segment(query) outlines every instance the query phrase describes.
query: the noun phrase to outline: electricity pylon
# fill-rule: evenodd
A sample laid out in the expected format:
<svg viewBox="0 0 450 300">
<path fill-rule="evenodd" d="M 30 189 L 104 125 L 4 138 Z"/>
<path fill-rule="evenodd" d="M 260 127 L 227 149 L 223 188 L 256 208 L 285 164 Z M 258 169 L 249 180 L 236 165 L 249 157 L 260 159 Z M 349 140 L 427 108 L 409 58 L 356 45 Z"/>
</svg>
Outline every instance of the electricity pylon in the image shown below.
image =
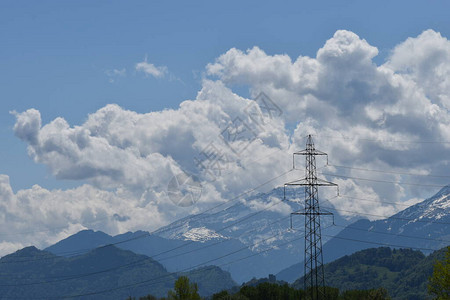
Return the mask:
<svg viewBox="0 0 450 300">
<path fill-rule="evenodd" d="M 305 178 L 286 183 L 284 186 L 305 186 L 305 206 L 304 211 L 296 211 L 290 215 L 305 215 L 305 246 L 304 269 L 304 288 L 306 293 L 309 293 L 312 300 L 321 299 L 326 299 L 324 289 L 325 285 L 322 248 L 320 220 L 320 215 L 332 215 L 332 213 L 320 210 L 318 195 L 318 186 L 337 186 L 337 184 L 317 178 L 316 163 L 316 156 L 328 155 L 327 154 L 315 149 L 311 134 L 307 136 L 306 149 L 298 152 L 293 153 L 293 167 L 295 170 L 295 155 L 304 155 L 306 158 L 306 167 Z"/>
</svg>

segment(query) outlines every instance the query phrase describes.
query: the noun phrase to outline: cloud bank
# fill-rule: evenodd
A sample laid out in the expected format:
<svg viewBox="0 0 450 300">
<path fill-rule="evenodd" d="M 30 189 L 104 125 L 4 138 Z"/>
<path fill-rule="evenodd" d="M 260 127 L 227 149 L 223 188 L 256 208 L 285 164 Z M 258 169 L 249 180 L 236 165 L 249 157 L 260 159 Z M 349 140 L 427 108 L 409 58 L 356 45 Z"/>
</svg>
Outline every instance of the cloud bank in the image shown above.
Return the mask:
<svg viewBox="0 0 450 300">
<path fill-rule="evenodd" d="M 450 42 L 432 29 L 398 44 L 382 66 L 372 62 L 378 52 L 377 48 L 350 31 L 339 30 L 317 52 L 316 57 L 300 56 L 293 61 L 288 55 L 269 55 L 257 47 L 248 50 L 230 49 L 207 66 L 202 88 L 195 99 L 182 102 L 179 108 L 142 114 L 110 104 L 89 115 L 82 125 L 69 125 L 62 116 L 43 126 L 39 110 L 32 109 L 16 114 L 15 135 L 28 144 L 29 155 L 35 162 L 46 165 L 56 178 L 78 180 L 85 185 L 66 191 L 49 191 L 37 186 L 15 193 L 11 190 L 7 176 L 3 176 L 1 194 L 3 204 L 1 211 L 3 223 L 14 219 L 14 229 L 21 233 L 33 227 L 27 224 L 41 224 L 43 229 L 60 228 L 38 236 L 44 245 L 82 228 L 101 229 L 111 233 L 140 229 L 151 230 L 182 216 L 224 201 L 291 169 L 291 152 L 303 149 L 306 135 L 313 134 L 318 148 L 327 152 L 334 167 L 323 167 L 319 170 L 326 179 L 339 183 L 341 192 L 354 198 L 335 198 L 331 202 L 345 214 L 355 212 L 388 215 L 404 207 L 383 202 L 399 202 L 427 196 L 435 190 L 426 187 L 363 181 L 355 178 L 401 182 L 430 182 L 435 185 L 446 185 L 445 178 L 417 177 L 403 174 L 447 174 L 450 131 Z M 202 187 L 202 193 L 196 204 L 187 208 L 174 205 L 166 191 L 172 177 L 183 172 L 193 174 Z M 136 69 L 156 77 L 163 76 L 165 71 L 145 61 L 136 65 Z M 253 99 L 244 98 L 232 91 L 235 84 L 248 86 Z M 304 172 L 292 173 L 264 188 L 270 188 L 287 180 L 302 177 Z M 3 249 L 10 249 L 22 241 L 5 235 Z M 369 172 L 360 169 L 387 170 L 393 173 Z M 323 196 L 331 198 L 333 192 L 326 192 Z M 367 198 L 372 201 L 360 201 L 355 198 Z M 359 169 L 340 168 L 340 165 Z"/>
</svg>

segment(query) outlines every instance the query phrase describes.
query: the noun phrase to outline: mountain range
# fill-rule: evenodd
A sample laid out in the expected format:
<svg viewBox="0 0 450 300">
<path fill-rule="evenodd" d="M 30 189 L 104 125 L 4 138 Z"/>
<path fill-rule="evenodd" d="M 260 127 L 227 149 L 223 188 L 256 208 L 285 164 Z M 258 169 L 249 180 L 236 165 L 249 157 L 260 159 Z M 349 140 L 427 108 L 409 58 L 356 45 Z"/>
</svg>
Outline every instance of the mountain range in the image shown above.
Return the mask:
<svg viewBox="0 0 450 300">
<path fill-rule="evenodd" d="M 113 244 L 120 248 L 149 256 L 160 262 L 171 272 L 179 272 L 194 266 L 199 266 L 208 261 L 230 272 L 234 280 L 240 283 L 245 282 L 255 277 L 262 277 L 279 272 L 297 262 L 303 257 L 302 220 L 298 215 L 293 221 L 293 227 L 301 230 L 290 229 L 290 213 L 303 207 L 297 202 L 287 200 L 297 198 L 296 191 L 277 188 L 270 192 L 257 194 L 227 206 L 219 210 L 187 217 L 161 228 L 155 232 L 151 233 L 140 231 L 134 233 L 130 232 L 115 236 L 110 236 L 102 232 L 88 230 L 82 231 L 45 249 L 54 254 L 59 255 L 70 256 L 88 251 L 102 245 Z M 347 225 L 350 221 L 343 218 L 334 211 L 336 220 Z M 329 229 L 330 235 L 336 234 L 342 229 L 334 227 Z M 323 225 L 328 226 L 332 224 L 332 218 L 323 219 Z M 325 242 L 331 237 L 324 237 Z M 241 262 L 245 258 L 245 265 Z"/>
<path fill-rule="evenodd" d="M 177 276 L 185 274 L 195 279 L 203 295 L 209 295 L 215 291 L 270 274 L 276 274 L 277 279 L 292 282 L 302 276 L 303 266 L 303 251 L 302 218 L 293 219 L 292 228 L 290 222 L 290 212 L 303 208 L 299 203 L 285 200 L 296 198 L 292 191 L 285 192 L 281 187 L 268 192 L 254 195 L 219 210 L 187 217 L 151 233 L 142 231 L 130 232 L 114 236 L 98 231 L 87 230 L 81 231 L 41 251 L 33 247 L 23 249 L 0 260 L 0 275 L 3 279 L 0 288 L 0 294 L 11 297 L 32 295 L 38 293 L 45 298 L 50 295 L 74 295 L 87 293 L 91 291 L 108 291 L 110 297 L 119 299 L 123 296 L 152 294 L 159 297 L 165 295 Z M 335 213 L 336 223 L 347 225 L 343 229 L 333 225 L 332 219 L 324 219 L 321 226 L 329 228 L 324 238 L 324 262 L 329 262 L 367 248 L 386 246 L 417 249 L 426 254 L 450 244 L 450 187 L 446 186 L 435 195 L 388 218 L 376 221 L 362 220 L 351 222 Z M 155 276 L 166 279 L 154 282 Z M 154 285 L 150 290 L 146 284 L 150 282 Z M 114 287 L 125 287 L 116 291 Z"/>
</svg>

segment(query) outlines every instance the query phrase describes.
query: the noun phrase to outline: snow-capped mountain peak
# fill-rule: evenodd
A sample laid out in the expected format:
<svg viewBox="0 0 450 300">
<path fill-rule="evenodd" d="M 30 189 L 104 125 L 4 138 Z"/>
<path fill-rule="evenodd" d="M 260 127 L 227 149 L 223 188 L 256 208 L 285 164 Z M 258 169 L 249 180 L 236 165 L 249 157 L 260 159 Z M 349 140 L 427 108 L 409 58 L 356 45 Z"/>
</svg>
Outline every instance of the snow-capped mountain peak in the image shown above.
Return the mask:
<svg viewBox="0 0 450 300">
<path fill-rule="evenodd" d="M 429 220 L 439 220 L 446 217 L 450 216 L 450 184 L 441 189 L 438 193 L 420 203 L 414 205 L 404 210 L 393 216 L 393 218 L 406 218 L 413 219 L 408 223 L 413 223 L 418 221 Z"/>
</svg>

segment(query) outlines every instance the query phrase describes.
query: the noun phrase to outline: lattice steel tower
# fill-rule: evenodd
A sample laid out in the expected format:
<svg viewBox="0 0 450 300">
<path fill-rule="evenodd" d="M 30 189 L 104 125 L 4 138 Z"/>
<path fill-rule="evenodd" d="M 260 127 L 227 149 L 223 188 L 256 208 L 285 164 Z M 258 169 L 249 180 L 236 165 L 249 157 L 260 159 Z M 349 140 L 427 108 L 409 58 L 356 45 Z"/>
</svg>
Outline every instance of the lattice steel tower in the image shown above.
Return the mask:
<svg viewBox="0 0 450 300">
<path fill-rule="evenodd" d="M 316 165 L 316 156 L 321 155 L 327 156 L 327 154 L 315 149 L 312 136 L 308 134 L 306 146 L 306 149 L 298 152 L 293 153 L 293 168 L 295 168 L 295 155 L 304 155 L 306 158 L 306 167 L 305 178 L 298 180 L 286 183 L 285 186 L 305 186 L 305 207 L 303 211 L 296 211 L 290 215 L 305 215 L 305 246 L 304 269 L 304 284 L 305 292 L 309 294 L 312 300 L 319 299 L 326 299 L 324 291 L 325 282 L 324 277 L 323 260 L 321 234 L 320 219 L 320 215 L 332 215 L 332 213 L 320 210 L 318 195 L 318 186 L 337 186 L 337 184 L 317 178 Z"/>
</svg>

